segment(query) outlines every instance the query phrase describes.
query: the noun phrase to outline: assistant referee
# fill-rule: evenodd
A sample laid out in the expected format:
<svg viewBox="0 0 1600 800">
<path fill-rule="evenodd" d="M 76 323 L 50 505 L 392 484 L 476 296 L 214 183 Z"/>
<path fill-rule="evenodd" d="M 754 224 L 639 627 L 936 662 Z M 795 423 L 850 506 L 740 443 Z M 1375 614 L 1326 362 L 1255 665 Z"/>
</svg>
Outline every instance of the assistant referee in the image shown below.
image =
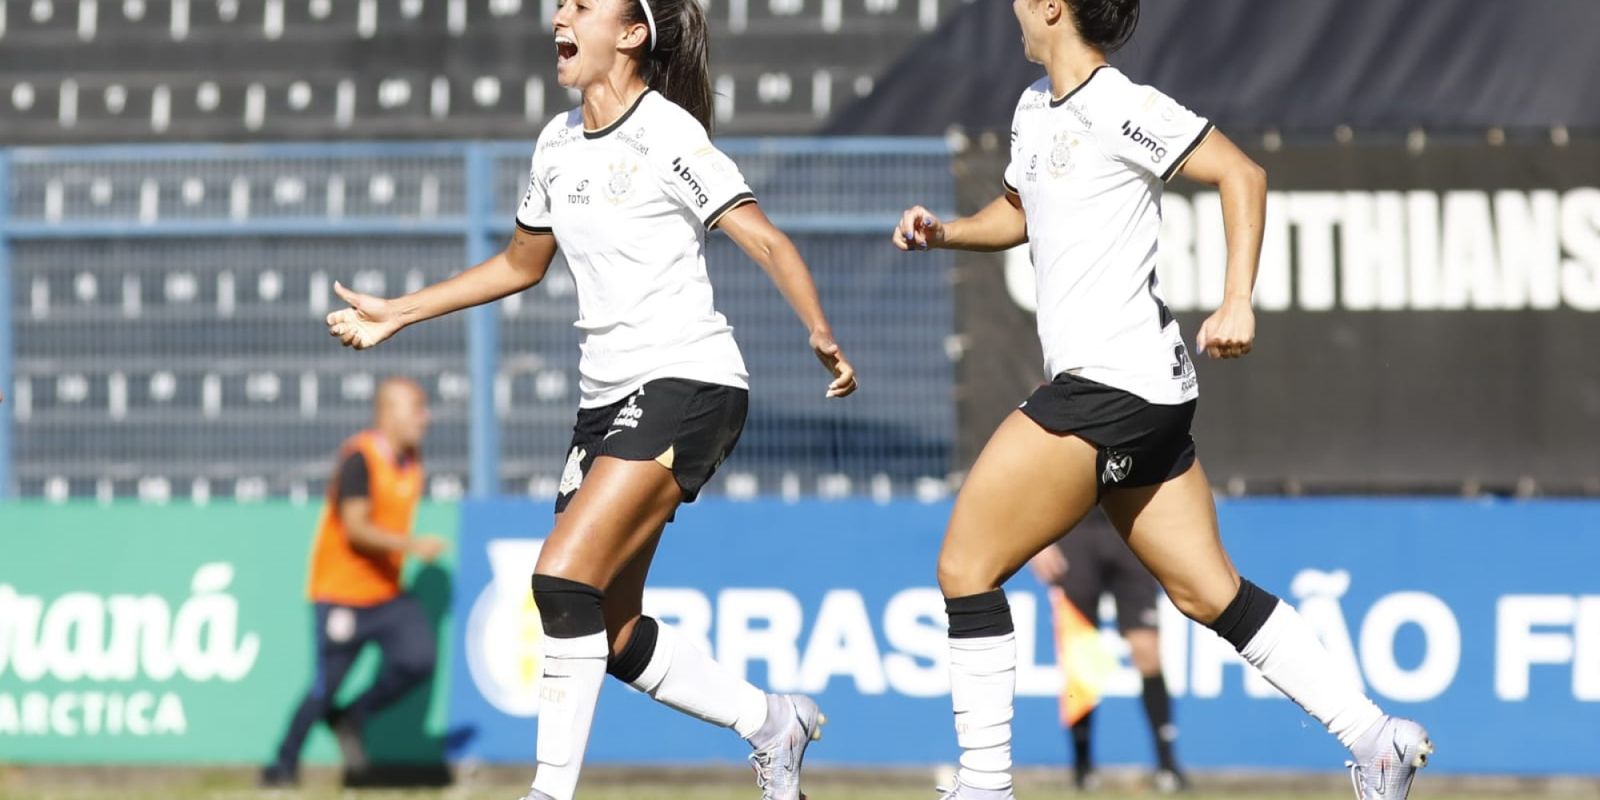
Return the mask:
<svg viewBox="0 0 1600 800">
<path fill-rule="evenodd" d="M 315 676 L 282 741 L 275 761 L 263 770 L 260 783 L 267 786 L 291 786 L 298 782 L 298 761 L 306 737 L 317 720 L 328 722 L 337 737 L 348 774 L 359 774 L 367 769 L 362 737 L 363 724 L 375 712 L 395 702 L 432 675 L 436 659 L 435 634 L 422 605 L 401 590 L 400 573 L 407 554 L 432 563 L 445 547 L 438 537 L 411 535 L 414 514 L 424 486 L 419 450 L 430 420 L 424 389 L 410 380 L 391 378 L 382 382 L 375 396 L 374 425 L 343 443 L 311 556 L 309 594 L 315 610 L 316 639 Z M 333 707 L 338 689 L 363 646 L 374 642 L 382 652 L 382 666 L 370 689 L 344 708 Z"/>
</svg>

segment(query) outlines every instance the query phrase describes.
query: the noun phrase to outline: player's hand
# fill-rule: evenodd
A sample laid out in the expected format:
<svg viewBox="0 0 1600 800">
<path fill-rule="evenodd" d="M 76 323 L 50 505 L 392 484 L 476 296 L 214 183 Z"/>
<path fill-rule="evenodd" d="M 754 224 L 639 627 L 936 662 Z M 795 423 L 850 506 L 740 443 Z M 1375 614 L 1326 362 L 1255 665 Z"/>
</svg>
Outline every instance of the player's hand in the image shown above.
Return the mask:
<svg viewBox="0 0 1600 800">
<path fill-rule="evenodd" d="M 1064 579 L 1068 571 L 1068 562 L 1066 558 L 1056 546 L 1051 545 L 1036 555 L 1030 561 L 1030 566 L 1037 579 L 1043 584 L 1048 586 L 1057 585 Z"/>
<path fill-rule="evenodd" d="M 857 388 L 854 368 L 846 359 L 832 335 L 825 331 L 813 333 L 810 338 L 810 345 L 819 360 L 834 376 L 825 395 L 829 398 L 843 398 L 853 393 Z"/>
<path fill-rule="evenodd" d="M 1250 303 L 1245 300 L 1228 300 L 1203 323 L 1196 340 L 1196 350 L 1213 358 L 1231 359 L 1244 356 L 1252 350 L 1255 333 L 1255 316 Z"/>
<path fill-rule="evenodd" d="M 410 553 L 425 563 L 434 563 L 443 553 L 447 548 L 447 543 L 441 538 L 431 535 L 424 535 L 412 539 L 409 546 Z"/>
<path fill-rule="evenodd" d="M 894 244 L 902 251 L 925 250 L 942 246 L 945 233 L 943 223 L 923 206 L 915 206 L 905 211 L 893 235 Z"/>
<path fill-rule="evenodd" d="M 326 319 L 330 334 L 340 340 L 344 346 L 365 349 L 375 346 L 391 337 L 404 326 L 399 312 L 389 300 L 356 292 L 335 281 L 334 292 L 350 307 L 329 314 Z"/>
</svg>

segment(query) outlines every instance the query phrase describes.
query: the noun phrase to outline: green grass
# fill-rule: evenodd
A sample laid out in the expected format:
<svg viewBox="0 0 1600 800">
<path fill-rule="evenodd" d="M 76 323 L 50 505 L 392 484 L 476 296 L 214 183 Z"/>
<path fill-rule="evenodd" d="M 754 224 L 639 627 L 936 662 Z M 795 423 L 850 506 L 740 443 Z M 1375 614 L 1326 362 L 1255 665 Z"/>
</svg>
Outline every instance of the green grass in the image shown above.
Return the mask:
<svg viewBox="0 0 1600 800">
<path fill-rule="evenodd" d="M 116 789 L 111 787 L 94 789 L 8 788 L 0 785 L 0 798 L 11 800 L 133 800 L 435 800 L 516 800 L 525 789 L 513 786 L 432 791 L 338 791 L 331 788 L 313 788 L 296 791 L 265 791 L 216 787 Z M 760 796 L 754 788 L 720 784 L 712 786 L 691 785 L 664 787 L 610 785 L 595 787 L 579 792 L 583 800 L 754 800 Z M 855 788 L 829 784 L 809 790 L 810 800 L 936 800 L 932 791 L 895 788 Z M 1261 800 L 1351 800 L 1350 792 L 1316 792 L 1302 793 L 1199 793 L 1183 795 L 1183 800 L 1238 800 L 1242 797 Z M 1060 787 L 1038 787 L 1020 794 L 1026 800 L 1081 797 Z M 1486 795 L 1435 795 L 1420 787 L 1413 795 L 1414 800 L 1483 800 Z M 1098 793 L 1080 796 L 1097 800 L 1152 800 L 1156 795 L 1147 794 Z M 1501 800 L 1519 800 L 1518 796 L 1496 795 Z"/>
<path fill-rule="evenodd" d="M 168 790 L 125 791 L 110 789 L 88 790 L 21 790 L 20 794 L 0 788 L 0 796 L 10 800 L 102 800 L 113 797 L 121 800 L 358 800 L 515 800 L 523 790 L 507 786 L 502 789 L 455 790 L 440 792 L 341 792 L 330 790 L 315 790 L 299 792 L 274 792 L 231 790 L 189 790 L 179 793 Z M 737 789 L 729 787 L 682 787 L 658 789 L 623 787 L 609 787 L 581 793 L 583 800 L 753 800 L 759 796 L 753 788 Z M 809 792 L 811 800 L 936 800 L 932 791 L 843 790 Z M 1352 800 L 1349 793 L 1316 793 L 1312 794 L 1252 794 L 1247 796 L 1259 800 Z M 1154 795 L 1100 793 L 1086 796 L 1099 800 L 1150 800 Z M 1237 800 L 1238 794 L 1186 794 L 1183 800 Z M 1031 795 L 1038 798 L 1077 797 L 1064 791 L 1036 790 Z M 1465 800 L 1465 796 L 1414 795 L 1419 800 Z M 1480 794 L 1473 800 L 1483 800 Z"/>
</svg>

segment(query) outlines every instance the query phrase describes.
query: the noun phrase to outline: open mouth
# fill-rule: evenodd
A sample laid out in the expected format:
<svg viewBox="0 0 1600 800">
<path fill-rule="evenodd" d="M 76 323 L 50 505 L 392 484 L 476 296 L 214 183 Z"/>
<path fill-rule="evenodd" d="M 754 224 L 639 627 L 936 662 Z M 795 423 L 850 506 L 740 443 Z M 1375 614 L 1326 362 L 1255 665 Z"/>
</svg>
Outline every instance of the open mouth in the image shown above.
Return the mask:
<svg viewBox="0 0 1600 800">
<path fill-rule="evenodd" d="M 558 34 L 555 39 L 559 64 L 575 57 L 578 52 L 578 48 L 575 42 L 572 38 L 564 34 Z"/>
</svg>

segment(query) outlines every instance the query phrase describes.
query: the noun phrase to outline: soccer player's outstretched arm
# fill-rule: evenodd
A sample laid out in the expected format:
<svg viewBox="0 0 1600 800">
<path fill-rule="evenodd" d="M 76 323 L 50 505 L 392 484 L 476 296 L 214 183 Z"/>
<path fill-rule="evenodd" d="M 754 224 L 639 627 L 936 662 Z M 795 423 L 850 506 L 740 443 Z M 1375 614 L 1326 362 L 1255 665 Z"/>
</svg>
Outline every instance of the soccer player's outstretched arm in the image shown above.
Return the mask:
<svg viewBox="0 0 1600 800">
<path fill-rule="evenodd" d="M 834 377 L 825 393 L 828 398 L 846 397 L 857 389 L 854 369 L 845 358 L 836 342 L 821 305 L 811 273 L 797 249 L 786 235 L 774 226 L 755 202 L 746 202 L 728 211 L 714 221 L 734 242 L 766 272 L 808 330 L 812 349 L 817 357 Z"/>
<path fill-rule="evenodd" d="M 1227 263 L 1224 300 L 1216 312 L 1203 323 L 1198 334 L 1196 348 L 1213 358 L 1238 358 L 1250 352 L 1255 334 L 1255 322 L 1251 301 L 1263 238 L 1267 184 L 1266 172 L 1219 131 L 1212 131 L 1181 166 L 1179 174 L 1192 180 L 1219 187 L 1227 250 Z"/>
<path fill-rule="evenodd" d="M 938 248 L 986 252 L 1004 251 L 1028 241 L 1026 221 L 1019 195 L 1008 190 L 976 214 L 945 223 L 921 205 L 915 206 L 905 212 L 893 235 L 894 246 L 903 251 L 924 250 Z"/>
<path fill-rule="evenodd" d="M 329 314 L 326 321 L 330 332 L 346 346 L 363 349 L 377 345 L 408 325 L 495 300 L 520 292 L 540 282 L 545 275 L 556 251 L 556 239 L 550 232 L 531 232 L 518 226 L 505 250 L 485 261 L 445 280 L 399 298 L 385 299 L 353 291 L 336 282 L 333 290 L 350 307 Z"/>
</svg>

